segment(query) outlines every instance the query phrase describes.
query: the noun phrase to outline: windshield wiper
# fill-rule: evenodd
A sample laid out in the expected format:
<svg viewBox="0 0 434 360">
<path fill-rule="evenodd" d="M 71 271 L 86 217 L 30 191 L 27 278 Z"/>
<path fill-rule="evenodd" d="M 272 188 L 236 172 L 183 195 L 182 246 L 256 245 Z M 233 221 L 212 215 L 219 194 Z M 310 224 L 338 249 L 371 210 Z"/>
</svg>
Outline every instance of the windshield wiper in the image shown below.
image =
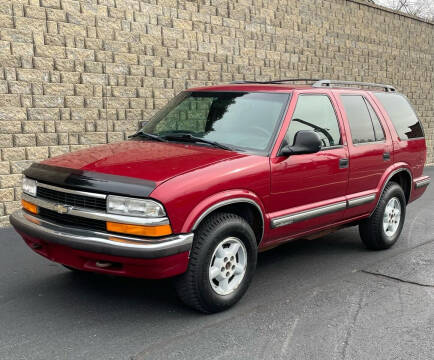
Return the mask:
<svg viewBox="0 0 434 360">
<path fill-rule="evenodd" d="M 138 131 L 138 132 L 132 135 L 128 136 L 128 138 L 138 137 L 142 137 L 158 141 L 165 142 L 166 140 L 160 136 L 155 134 L 147 133 L 141 130 Z"/>
<path fill-rule="evenodd" d="M 198 143 L 202 143 L 210 145 L 221 149 L 233 151 L 233 149 L 228 146 L 219 143 L 214 141 L 204 139 L 193 135 L 188 133 L 175 133 L 173 134 L 168 134 L 164 136 L 165 141 L 166 140 L 176 140 L 188 142 Z"/>
<path fill-rule="evenodd" d="M 325 135 L 325 136 L 328 140 L 330 144 L 330 146 L 333 146 L 334 144 L 334 140 L 332 136 L 329 132 L 328 129 L 323 128 L 316 125 L 307 121 L 297 118 L 292 119 L 292 121 L 295 121 L 304 124 L 313 128 L 314 130 L 315 131 L 320 132 Z"/>
</svg>

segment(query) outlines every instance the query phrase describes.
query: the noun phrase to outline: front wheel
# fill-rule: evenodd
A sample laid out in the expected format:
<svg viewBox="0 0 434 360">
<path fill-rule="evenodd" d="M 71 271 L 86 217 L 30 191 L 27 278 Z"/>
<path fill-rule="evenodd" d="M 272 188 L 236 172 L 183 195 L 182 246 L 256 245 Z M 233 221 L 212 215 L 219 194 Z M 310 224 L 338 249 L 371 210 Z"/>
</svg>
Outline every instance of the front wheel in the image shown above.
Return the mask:
<svg viewBox="0 0 434 360">
<path fill-rule="evenodd" d="M 190 255 L 189 265 L 187 271 L 177 279 L 176 287 L 179 298 L 190 307 L 205 313 L 213 313 L 227 309 L 239 301 L 246 291 L 251 281 L 256 266 L 257 256 L 256 238 L 249 224 L 240 216 L 229 213 L 218 213 L 206 219 L 197 231 Z"/>
<path fill-rule="evenodd" d="M 400 235 L 404 224 L 406 209 L 406 202 L 404 193 L 400 185 L 394 182 L 390 182 L 386 186 L 374 212 L 369 218 L 361 222 L 359 226 L 359 232 L 362 240 L 366 247 L 375 250 L 380 250 L 389 248 L 396 242 Z"/>
</svg>

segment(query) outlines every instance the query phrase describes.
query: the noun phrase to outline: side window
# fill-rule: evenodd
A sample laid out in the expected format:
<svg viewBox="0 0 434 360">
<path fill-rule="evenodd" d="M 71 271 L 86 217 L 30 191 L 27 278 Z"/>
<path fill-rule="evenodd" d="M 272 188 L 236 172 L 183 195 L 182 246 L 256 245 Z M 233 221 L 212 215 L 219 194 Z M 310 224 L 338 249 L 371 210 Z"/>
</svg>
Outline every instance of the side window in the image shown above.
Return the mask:
<svg viewBox="0 0 434 360">
<path fill-rule="evenodd" d="M 372 107 L 372 105 L 365 99 L 366 104 L 368 108 L 368 110 L 370 114 L 374 129 L 375 137 L 377 141 L 381 141 L 385 140 L 385 135 L 384 130 L 381 125 L 380 121 L 375 111 Z"/>
<path fill-rule="evenodd" d="M 375 93 L 375 95 L 386 111 L 400 139 L 405 140 L 415 138 L 424 137 L 423 129 L 416 115 L 406 97 L 400 94 L 382 93 Z"/>
<path fill-rule="evenodd" d="M 373 124 L 372 120 L 363 96 L 357 95 L 341 95 L 341 100 L 344 106 L 350 128 L 352 139 L 353 144 L 358 144 L 372 142 L 376 141 Z"/>
<path fill-rule="evenodd" d="M 285 138 L 287 144 L 293 145 L 295 134 L 301 130 L 309 130 L 317 132 L 320 137 L 325 148 L 341 144 L 341 137 L 338 122 L 332 103 L 327 95 L 300 95 Z"/>
</svg>

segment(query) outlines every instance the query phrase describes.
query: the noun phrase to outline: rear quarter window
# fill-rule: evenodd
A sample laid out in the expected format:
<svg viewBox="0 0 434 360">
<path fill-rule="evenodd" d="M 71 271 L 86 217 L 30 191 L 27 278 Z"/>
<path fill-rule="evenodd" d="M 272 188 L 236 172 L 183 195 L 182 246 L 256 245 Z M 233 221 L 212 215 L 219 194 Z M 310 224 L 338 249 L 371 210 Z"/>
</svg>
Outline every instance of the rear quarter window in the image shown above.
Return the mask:
<svg viewBox="0 0 434 360">
<path fill-rule="evenodd" d="M 403 140 L 425 137 L 422 126 L 410 104 L 407 98 L 401 94 L 379 93 L 375 93 L 374 95 L 385 109 L 400 139 Z"/>
</svg>

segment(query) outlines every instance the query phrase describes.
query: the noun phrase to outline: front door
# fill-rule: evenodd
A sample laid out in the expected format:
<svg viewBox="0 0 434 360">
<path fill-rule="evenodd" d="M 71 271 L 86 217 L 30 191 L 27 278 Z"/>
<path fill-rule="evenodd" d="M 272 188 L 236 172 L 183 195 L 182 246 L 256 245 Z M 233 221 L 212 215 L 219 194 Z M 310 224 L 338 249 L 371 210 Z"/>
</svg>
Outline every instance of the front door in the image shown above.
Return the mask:
<svg viewBox="0 0 434 360">
<path fill-rule="evenodd" d="M 345 198 L 348 179 L 348 153 L 341 119 L 335 109 L 334 100 L 326 93 L 308 91 L 294 92 L 295 109 L 291 117 L 290 123 L 281 147 L 287 144 L 292 145 L 296 133 L 301 130 L 313 130 L 320 135 L 323 145 L 320 152 L 312 154 L 294 155 L 287 157 L 278 156 L 270 158 L 271 166 L 271 197 L 270 201 L 271 237 L 272 242 L 302 234 L 331 224 L 343 219 L 346 206 Z"/>
</svg>

